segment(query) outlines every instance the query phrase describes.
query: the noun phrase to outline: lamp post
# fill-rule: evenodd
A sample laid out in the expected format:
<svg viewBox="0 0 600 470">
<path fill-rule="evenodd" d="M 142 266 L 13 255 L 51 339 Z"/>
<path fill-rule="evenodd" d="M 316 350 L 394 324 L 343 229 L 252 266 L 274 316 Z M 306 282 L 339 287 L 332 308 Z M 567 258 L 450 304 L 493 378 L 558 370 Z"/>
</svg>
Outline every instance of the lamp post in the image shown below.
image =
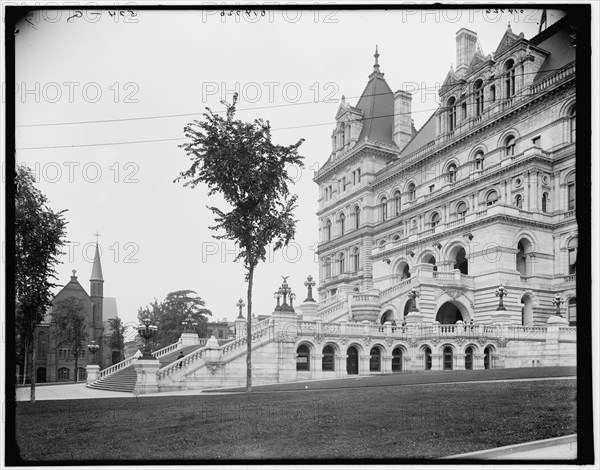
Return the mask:
<svg viewBox="0 0 600 470">
<path fill-rule="evenodd" d="M 197 326 L 198 324 L 194 319 L 191 314 L 189 312 L 186 318 L 182 323 L 183 326 L 184 324 L 184 332 L 191 332 L 193 331 L 193 327 Z"/>
<path fill-rule="evenodd" d="M 496 289 L 495 294 L 495 296 L 499 297 L 499 304 L 496 310 L 497 311 L 506 311 L 506 308 L 504 307 L 503 298 L 508 295 L 508 291 L 504 288 L 502 284 Z"/>
<path fill-rule="evenodd" d="M 138 326 L 138 333 L 141 337 L 145 339 L 145 347 L 143 355 L 140 359 L 156 359 L 152 356 L 149 341 L 156 333 L 158 329 L 158 327 L 151 324 L 150 318 L 146 318 L 143 320 L 143 324 Z"/>
<path fill-rule="evenodd" d="M 96 357 L 95 355 L 97 351 L 98 351 L 100 346 L 98 345 L 96 341 L 92 340 L 87 346 L 87 347 L 89 351 L 93 356 L 92 357 L 91 364 L 95 364 L 96 362 Z"/>
<path fill-rule="evenodd" d="M 408 295 L 411 300 L 411 305 L 409 311 L 409 313 L 416 312 L 418 312 L 418 310 L 416 302 L 416 298 L 419 297 L 419 293 L 416 288 L 412 288 L 408 294 Z"/>
<path fill-rule="evenodd" d="M 555 315 L 562 318 L 561 309 L 561 305 L 565 302 L 563 298 L 561 298 L 560 294 L 557 293 L 554 297 L 551 304 L 555 305 L 556 309 Z"/>
<path fill-rule="evenodd" d="M 304 302 L 312 301 L 313 302 L 315 301 L 313 297 L 312 296 L 312 289 L 316 284 L 313 280 L 313 276 L 309 275 L 304 283 L 308 290 L 307 297 Z"/>
<path fill-rule="evenodd" d="M 239 309 L 238 319 L 239 318 L 243 318 L 242 309 L 245 305 L 242 298 L 240 298 L 237 303 L 236 305 Z"/>
</svg>

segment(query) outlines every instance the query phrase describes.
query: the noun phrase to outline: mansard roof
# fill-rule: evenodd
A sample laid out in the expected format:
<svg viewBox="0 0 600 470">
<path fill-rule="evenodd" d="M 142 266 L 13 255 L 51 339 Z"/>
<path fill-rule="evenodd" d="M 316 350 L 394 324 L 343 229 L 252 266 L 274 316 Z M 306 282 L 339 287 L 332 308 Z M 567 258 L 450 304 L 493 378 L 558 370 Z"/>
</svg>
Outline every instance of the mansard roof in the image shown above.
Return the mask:
<svg viewBox="0 0 600 470">
<path fill-rule="evenodd" d="M 429 144 L 435 140 L 436 129 L 435 122 L 435 113 L 433 113 L 429 119 L 417 133 L 413 135 L 413 137 L 408 143 L 405 147 L 400 154 L 400 158 L 408 155 L 424 147 Z"/>
<path fill-rule="evenodd" d="M 392 136 L 393 132 L 394 99 L 392 91 L 380 72 L 374 72 L 369 76 L 369 80 L 356 106 L 363 112 L 363 126 L 357 142 L 367 140 L 381 142 L 390 145 L 395 146 Z"/>
<path fill-rule="evenodd" d="M 549 74 L 557 70 L 574 61 L 576 56 L 575 48 L 571 40 L 571 29 L 568 17 L 564 17 L 530 40 L 531 44 L 544 50 L 550 52 L 544 61 L 534 79 L 534 83 L 539 81 Z"/>
</svg>

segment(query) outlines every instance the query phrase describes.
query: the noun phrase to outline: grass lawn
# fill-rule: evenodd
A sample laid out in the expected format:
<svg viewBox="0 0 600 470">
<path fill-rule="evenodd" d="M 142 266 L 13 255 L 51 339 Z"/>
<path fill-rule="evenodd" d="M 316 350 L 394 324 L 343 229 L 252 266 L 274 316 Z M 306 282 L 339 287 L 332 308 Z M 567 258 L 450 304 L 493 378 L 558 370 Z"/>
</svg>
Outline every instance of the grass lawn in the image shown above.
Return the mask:
<svg viewBox="0 0 600 470">
<path fill-rule="evenodd" d="M 259 393 L 255 394 L 210 395 L 36 402 L 18 402 L 16 412 L 16 438 L 21 458 L 29 461 L 76 460 L 100 459 L 111 462 L 121 460 L 181 461 L 275 459 L 427 459 L 576 433 L 576 383 L 573 379 L 544 381 L 401 386 L 393 387 Z"/>
</svg>

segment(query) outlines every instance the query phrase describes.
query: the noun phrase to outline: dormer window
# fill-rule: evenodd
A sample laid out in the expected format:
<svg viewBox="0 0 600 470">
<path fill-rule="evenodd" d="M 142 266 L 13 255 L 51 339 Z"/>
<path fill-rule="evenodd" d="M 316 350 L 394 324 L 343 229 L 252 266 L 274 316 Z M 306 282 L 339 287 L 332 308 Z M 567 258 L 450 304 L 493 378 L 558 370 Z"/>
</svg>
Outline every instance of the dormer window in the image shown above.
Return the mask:
<svg viewBox="0 0 600 470">
<path fill-rule="evenodd" d="M 448 129 L 450 132 L 454 130 L 456 126 L 456 101 L 454 97 L 452 97 L 448 100 L 447 104 L 448 112 Z"/>
<path fill-rule="evenodd" d="M 484 108 L 484 95 L 483 80 L 480 79 L 475 82 L 474 88 L 475 96 L 475 112 L 476 116 L 480 116 L 483 112 Z"/>
<path fill-rule="evenodd" d="M 513 60 L 509 59 L 504 65 L 505 79 L 505 96 L 507 99 L 513 97 L 515 94 L 515 82 L 516 68 Z"/>
</svg>

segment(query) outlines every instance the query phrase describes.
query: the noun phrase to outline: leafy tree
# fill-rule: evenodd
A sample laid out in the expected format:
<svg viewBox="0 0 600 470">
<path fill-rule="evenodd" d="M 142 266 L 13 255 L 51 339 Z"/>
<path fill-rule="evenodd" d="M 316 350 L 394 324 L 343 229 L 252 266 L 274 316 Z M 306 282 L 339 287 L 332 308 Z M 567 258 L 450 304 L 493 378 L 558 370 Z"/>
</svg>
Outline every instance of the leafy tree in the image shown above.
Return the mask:
<svg viewBox="0 0 600 470">
<path fill-rule="evenodd" d="M 129 326 L 124 325 L 121 318 L 115 317 L 108 319 L 108 323 L 110 331 L 110 336 L 106 339 L 106 343 L 111 350 L 116 349 L 119 351 L 119 362 L 123 359 L 124 355 L 125 343 L 125 335 Z"/>
<path fill-rule="evenodd" d="M 75 360 L 75 373 L 74 381 L 77 382 L 80 351 L 85 350 L 87 341 L 89 337 L 84 305 L 78 298 L 71 296 L 56 302 L 52 313 L 52 326 L 56 334 L 59 346 L 64 345 L 69 347 Z"/>
<path fill-rule="evenodd" d="M 204 308 L 205 302 L 192 290 L 181 290 L 169 293 L 164 301 L 160 302 L 156 300 L 148 306 L 138 310 L 138 319 L 141 323 L 145 318 L 150 318 L 151 322 L 159 328 L 155 336 L 151 341 L 151 345 L 152 349 L 160 348 L 176 342 L 179 338 L 184 327 L 183 322 L 190 315 L 194 321 L 198 323 L 195 331 L 202 330 L 202 326 L 206 324 L 208 316 L 213 314 L 209 309 Z"/>
<path fill-rule="evenodd" d="M 234 119 L 237 93 L 231 105 L 225 103 L 227 110 L 225 118 L 214 113 L 208 108 L 203 121 L 196 120 L 185 127 L 184 132 L 189 141 L 179 146 L 186 151 L 192 163 L 188 170 L 180 173 L 175 182 L 186 181 L 183 185 L 194 188 L 201 183 L 208 185 L 209 196 L 220 193 L 230 207 L 229 211 L 212 206 L 208 207 L 215 215 L 216 225 L 210 228 L 214 230 L 223 230 L 225 234 L 213 236 L 218 239 L 227 239 L 235 241 L 240 249 L 235 260 L 243 260 L 246 271 L 245 279 L 248 283 L 247 292 L 247 378 L 246 391 L 251 392 L 252 386 L 251 343 L 252 293 L 255 269 L 260 261 L 265 261 L 267 245 L 273 243 L 274 251 L 289 243 L 293 238 L 297 221 L 293 217 L 293 211 L 296 207 L 297 195 L 291 195 L 288 186 L 293 180 L 287 172 L 294 165 L 303 168 L 302 157 L 297 152 L 304 139 L 288 146 L 274 144 L 271 140 L 271 129 L 269 121 L 257 119 L 250 124 Z"/>
<path fill-rule="evenodd" d="M 31 355 L 31 364 L 35 364 L 36 356 L 36 341 L 34 340 L 37 326 L 43 321 L 46 310 L 51 305 L 52 297 L 51 290 L 57 285 L 50 281 L 57 278 L 55 267 L 58 263 L 58 257 L 64 244 L 66 222 L 62 215 L 67 211 L 54 212 L 48 206 L 47 198 L 34 186 L 35 180 L 30 169 L 24 166 L 18 166 L 15 171 L 15 281 L 16 331 L 17 345 L 23 357 L 23 373 L 26 374 L 27 366 L 27 358 Z M 30 399 L 35 403 L 35 375 L 32 371 Z"/>
</svg>

